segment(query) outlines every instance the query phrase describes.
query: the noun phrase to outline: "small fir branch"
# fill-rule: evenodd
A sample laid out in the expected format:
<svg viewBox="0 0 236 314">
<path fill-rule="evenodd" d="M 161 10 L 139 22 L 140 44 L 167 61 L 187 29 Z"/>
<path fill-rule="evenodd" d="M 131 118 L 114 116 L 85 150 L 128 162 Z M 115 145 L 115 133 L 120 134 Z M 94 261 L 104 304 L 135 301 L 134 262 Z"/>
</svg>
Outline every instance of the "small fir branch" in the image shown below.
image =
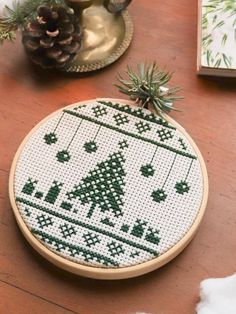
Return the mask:
<svg viewBox="0 0 236 314">
<path fill-rule="evenodd" d="M 0 31 L 0 44 L 4 41 L 14 41 L 15 37 L 15 33 L 11 31 Z"/>
<path fill-rule="evenodd" d="M 178 100 L 183 98 L 175 94 L 180 91 L 180 87 L 168 88 L 167 89 L 166 84 L 171 80 L 172 74 L 159 69 L 155 63 L 151 64 L 152 65 L 139 64 L 137 73 L 128 65 L 126 73 L 128 79 L 124 79 L 120 74 L 118 80 L 121 85 L 115 84 L 115 85 L 121 93 L 129 96 L 131 100 L 133 100 L 137 103 L 144 108 L 148 108 L 151 104 L 158 115 L 162 115 L 162 113 L 167 113 L 172 110 L 178 110 L 173 107 L 173 103 Z"/>
<path fill-rule="evenodd" d="M 5 40 L 13 41 L 15 37 L 15 33 L 17 29 L 22 28 L 26 25 L 29 20 L 33 18 L 37 15 L 37 8 L 41 5 L 49 5 L 58 4 L 62 5 L 67 6 L 64 0 L 25 0 L 22 4 L 17 1 L 13 1 L 12 8 L 5 6 L 4 15 L 0 16 L 0 44 Z"/>
</svg>

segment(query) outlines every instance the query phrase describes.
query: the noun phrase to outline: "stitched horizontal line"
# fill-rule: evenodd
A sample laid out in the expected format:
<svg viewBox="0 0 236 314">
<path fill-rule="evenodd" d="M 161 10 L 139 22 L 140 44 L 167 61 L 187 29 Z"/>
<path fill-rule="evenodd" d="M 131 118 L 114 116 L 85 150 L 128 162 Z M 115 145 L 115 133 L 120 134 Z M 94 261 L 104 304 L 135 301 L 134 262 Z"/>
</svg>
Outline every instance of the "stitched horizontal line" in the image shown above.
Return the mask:
<svg viewBox="0 0 236 314">
<path fill-rule="evenodd" d="M 40 205 L 34 203 L 23 198 L 17 197 L 16 196 L 16 201 L 38 209 L 54 216 L 65 220 L 69 222 L 80 226 L 91 230 L 102 234 L 110 237 L 119 241 L 127 244 L 150 253 L 154 255 L 154 256 L 158 256 L 159 254 L 158 252 L 140 244 L 134 242 L 130 240 L 128 240 L 108 231 L 99 228 L 85 223 L 74 219 L 69 217 L 53 211 L 47 208 Z"/>
<path fill-rule="evenodd" d="M 132 115 L 143 120 L 161 125 L 167 128 L 174 130 L 176 130 L 176 128 L 172 126 L 166 121 L 160 118 L 158 118 L 153 114 L 151 113 L 146 115 L 142 113 L 142 115 L 140 115 L 137 111 L 137 110 L 131 108 L 130 106 L 126 105 L 120 105 L 119 103 L 115 103 L 98 100 L 97 102 L 111 108 L 119 110 L 119 111 L 127 113 Z"/>
<path fill-rule="evenodd" d="M 196 156 L 193 155 L 185 152 L 180 151 L 167 145 L 157 142 L 151 139 L 145 138 L 141 136 L 118 128 L 114 126 L 112 126 L 104 122 L 99 121 L 95 119 L 76 112 L 74 112 L 66 109 L 62 111 L 66 112 L 68 114 L 78 117 L 97 124 L 102 126 L 116 131 L 129 136 L 158 146 L 173 152 L 180 155 L 193 159 L 197 159 Z"/>
<path fill-rule="evenodd" d="M 71 244 L 54 236 L 48 234 L 40 230 L 35 229 L 31 229 L 31 232 L 34 234 L 39 235 L 55 242 L 63 245 L 68 247 L 72 249 L 78 250 L 78 251 L 86 254 L 90 254 L 96 258 L 96 257 L 101 260 L 103 260 L 108 263 L 115 266 L 119 266 L 119 264 L 106 256 L 102 255 L 90 250 L 84 249 L 82 247 Z"/>
</svg>

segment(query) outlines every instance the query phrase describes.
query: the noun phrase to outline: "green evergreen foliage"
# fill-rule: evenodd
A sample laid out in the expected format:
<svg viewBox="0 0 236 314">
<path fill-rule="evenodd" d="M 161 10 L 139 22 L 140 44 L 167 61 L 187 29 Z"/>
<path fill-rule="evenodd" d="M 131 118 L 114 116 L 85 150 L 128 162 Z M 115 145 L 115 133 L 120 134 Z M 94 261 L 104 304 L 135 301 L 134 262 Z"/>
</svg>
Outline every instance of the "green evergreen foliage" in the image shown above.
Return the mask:
<svg viewBox="0 0 236 314">
<path fill-rule="evenodd" d="M 129 96 L 131 100 L 133 100 L 140 104 L 142 107 L 147 108 L 151 105 L 153 106 L 157 114 L 162 115 L 163 112 L 166 113 L 170 112 L 172 109 L 177 110 L 173 107 L 173 103 L 178 100 L 182 99 L 182 97 L 174 95 L 181 89 L 179 87 L 167 88 L 166 85 L 170 80 L 173 75 L 158 68 L 155 62 L 150 65 L 139 64 L 136 73 L 132 68 L 128 66 L 126 73 L 129 80 L 125 79 L 121 76 L 117 77 L 121 85 L 115 85 L 119 90 L 120 92 Z"/>
</svg>

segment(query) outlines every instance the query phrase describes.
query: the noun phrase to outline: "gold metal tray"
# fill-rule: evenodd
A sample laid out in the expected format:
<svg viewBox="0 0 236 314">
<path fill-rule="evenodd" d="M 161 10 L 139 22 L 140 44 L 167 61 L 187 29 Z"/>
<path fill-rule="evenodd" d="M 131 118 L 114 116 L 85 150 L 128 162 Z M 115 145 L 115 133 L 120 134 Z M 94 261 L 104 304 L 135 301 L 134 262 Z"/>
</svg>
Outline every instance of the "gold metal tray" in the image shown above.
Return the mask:
<svg viewBox="0 0 236 314">
<path fill-rule="evenodd" d="M 82 24 L 84 29 L 83 34 L 83 40 L 82 47 L 75 60 L 62 70 L 68 72 L 87 72 L 100 69 L 109 65 L 115 61 L 126 51 L 130 44 L 133 36 L 133 24 L 130 16 L 127 10 L 126 10 L 119 14 L 111 14 L 101 5 L 95 4 L 84 10 L 83 9 Z"/>
</svg>

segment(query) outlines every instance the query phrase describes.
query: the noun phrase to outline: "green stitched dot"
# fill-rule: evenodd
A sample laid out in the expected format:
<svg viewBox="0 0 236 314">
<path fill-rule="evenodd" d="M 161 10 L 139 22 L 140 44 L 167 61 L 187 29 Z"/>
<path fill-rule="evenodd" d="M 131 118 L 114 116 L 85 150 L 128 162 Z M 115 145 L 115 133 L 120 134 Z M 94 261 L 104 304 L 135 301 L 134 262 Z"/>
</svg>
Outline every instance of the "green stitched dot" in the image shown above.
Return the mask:
<svg viewBox="0 0 236 314">
<path fill-rule="evenodd" d="M 67 162 L 69 161 L 71 157 L 70 156 L 69 152 L 65 150 L 61 150 L 63 151 L 58 152 L 56 156 L 58 161 L 62 163 Z"/>
<path fill-rule="evenodd" d="M 104 218 L 106 219 L 101 219 L 101 222 L 106 225 L 109 226 L 113 227 L 116 225 L 112 222 L 111 222 L 109 218 Z"/>
<path fill-rule="evenodd" d="M 56 143 L 58 139 L 57 138 L 56 134 L 51 132 L 52 133 L 45 134 L 44 139 L 45 143 L 49 145 Z"/>
<path fill-rule="evenodd" d="M 60 206 L 62 208 L 66 210 L 70 211 L 72 207 L 72 204 L 71 204 L 67 202 L 62 202 Z"/>
<path fill-rule="evenodd" d="M 76 111 L 86 107 L 86 105 L 80 105 L 78 106 L 73 108 L 74 111 Z"/>
<path fill-rule="evenodd" d="M 133 227 L 132 232 L 131 230 L 131 234 L 139 238 L 141 238 L 143 236 L 145 229 L 145 227 L 147 224 L 148 223 L 139 219 L 137 219 L 134 226 Z"/>
<path fill-rule="evenodd" d="M 135 251 L 131 253 L 130 256 L 132 258 L 134 258 L 140 255 L 140 252 L 139 251 Z"/>
<path fill-rule="evenodd" d="M 171 131 L 167 129 L 163 128 L 162 129 L 157 131 L 158 135 L 160 139 L 160 141 L 164 142 L 166 140 L 173 138 L 173 135 Z"/>
<path fill-rule="evenodd" d="M 49 190 L 48 191 L 47 195 L 45 197 L 45 201 L 51 204 L 54 204 L 56 202 L 57 198 L 59 195 L 63 185 L 62 183 L 58 183 L 57 181 L 53 181 L 53 183 Z"/>
<path fill-rule="evenodd" d="M 186 144 L 185 144 L 183 139 L 181 138 L 179 138 L 178 141 L 180 144 L 183 150 L 187 150 L 187 148 Z"/>
<path fill-rule="evenodd" d="M 85 151 L 89 153 L 92 153 L 97 151 L 97 146 L 95 142 L 93 141 L 89 141 L 91 142 L 86 142 L 83 147 L 84 147 Z"/>
<path fill-rule="evenodd" d="M 160 240 L 159 235 L 158 237 L 159 233 L 159 230 L 154 230 L 153 228 L 149 227 L 148 230 L 147 235 L 146 233 L 145 240 L 146 240 L 151 243 L 155 244 L 159 244 Z"/>
<path fill-rule="evenodd" d="M 165 200 L 167 197 L 167 195 L 163 189 L 159 189 L 155 191 L 153 191 L 151 195 L 154 201 L 159 203 L 163 201 L 165 201 Z"/>
<path fill-rule="evenodd" d="M 27 195 L 32 195 L 35 189 L 36 185 L 38 181 L 36 180 L 33 181 L 31 178 L 29 178 L 22 189 L 22 193 L 26 194 Z"/>
<path fill-rule="evenodd" d="M 109 243 L 108 242 L 107 246 L 110 253 L 112 257 L 114 257 L 118 255 L 119 256 L 120 254 L 124 254 L 125 252 L 125 251 L 122 246 L 121 244 L 118 244 L 114 241 L 113 241 Z"/>
<path fill-rule="evenodd" d="M 179 181 L 181 182 L 177 182 L 175 186 L 176 192 L 183 195 L 184 193 L 188 193 L 190 189 L 190 188 L 187 182 L 185 181 Z"/>
<path fill-rule="evenodd" d="M 65 239 L 72 236 L 72 235 L 76 235 L 76 232 L 74 227 L 69 225 L 66 222 L 64 225 L 60 225 L 59 227 L 61 231 L 63 238 L 65 238 Z"/>
<path fill-rule="evenodd" d="M 61 252 L 61 251 L 66 249 L 66 246 L 60 243 L 56 242 L 54 242 L 54 245 L 56 249 L 56 251 Z"/>
<path fill-rule="evenodd" d="M 130 226 L 126 224 L 123 224 L 121 228 L 121 232 L 122 231 L 126 233 L 129 231 Z"/>
<path fill-rule="evenodd" d="M 146 177 L 153 176 L 155 171 L 155 170 L 151 164 L 147 164 L 142 166 L 141 166 L 140 170 L 142 175 Z"/>
<path fill-rule="evenodd" d="M 41 199 L 43 197 L 43 193 L 39 191 L 37 191 L 34 196 L 39 199 Z"/>
<path fill-rule="evenodd" d="M 136 123 L 135 124 L 135 125 L 137 129 L 139 134 L 141 134 L 151 130 L 151 128 L 149 124 L 141 121 Z"/>
<path fill-rule="evenodd" d="M 25 215 L 28 217 L 30 217 L 32 212 L 31 211 L 29 208 L 24 208 Z"/>
</svg>

